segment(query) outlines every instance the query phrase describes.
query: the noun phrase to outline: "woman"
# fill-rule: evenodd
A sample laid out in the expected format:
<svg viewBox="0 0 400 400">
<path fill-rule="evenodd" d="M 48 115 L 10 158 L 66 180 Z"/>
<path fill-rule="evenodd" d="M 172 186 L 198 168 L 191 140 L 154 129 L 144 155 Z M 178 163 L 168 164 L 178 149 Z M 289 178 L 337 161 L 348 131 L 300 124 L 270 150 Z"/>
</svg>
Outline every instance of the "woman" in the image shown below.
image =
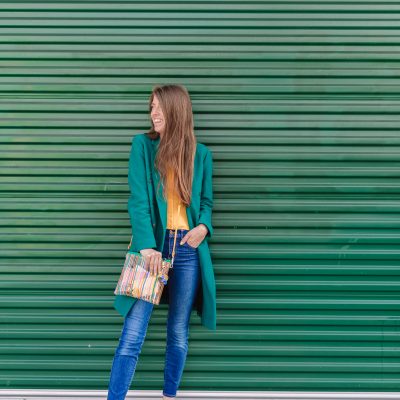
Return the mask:
<svg viewBox="0 0 400 400">
<path fill-rule="evenodd" d="M 211 330 L 216 330 L 216 301 L 214 273 L 207 241 L 213 234 L 211 219 L 213 203 L 212 182 L 212 154 L 206 146 L 197 142 L 194 134 L 191 101 L 187 91 L 182 85 L 167 85 L 154 87 L 148 103 L 152 127 L 148 133 L 136 135 L 133 139 L 130 156 L 128 177 L 130 192 L 128 207 L 132 228 L 132 240 L 131 249 L 144 255 L 151 271 L 155 273 L 160 272 L 162 258 L 174 258 L 173 267 L 169 272 L 169 279 L 159 303 L 168 304 L 167 339 L 165 359 L 163 399 L 174 398 L 180 383 L 188 350 L 189 322 L 192 310 L 196 309 L 203 326 Z M 132 381 L 154 304 L 127 296 L 116 296 L 114 306 L 125 318 L 119 343 L 114 356 L 109 383 L 108 400 L 124 399 Z"/>
</svg>

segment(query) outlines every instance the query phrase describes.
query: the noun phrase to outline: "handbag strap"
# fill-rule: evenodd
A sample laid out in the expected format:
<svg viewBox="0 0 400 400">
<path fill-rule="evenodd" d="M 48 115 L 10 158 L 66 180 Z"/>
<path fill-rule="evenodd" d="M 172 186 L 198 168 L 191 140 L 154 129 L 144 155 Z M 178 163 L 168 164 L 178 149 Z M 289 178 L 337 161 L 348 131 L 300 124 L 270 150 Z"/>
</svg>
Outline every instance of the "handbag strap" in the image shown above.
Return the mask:
<svg viewBox="0 0 400 400">
<path fill-rule="evenodd" d="M 178 229 L 176 225 L 175 230 L 174 241 L 172 253 L 171 268 L 172 268 L 175 255 L 176 239 L 177 235 L 177 231 Z M 132 235 L 130 241 L 130 242 L 128 246 L 128 250 L 130 249 L 132 242 Z M 181 203 L 180 205 L 179 203 L 178 208 L 178 215 L 179 215 Z"/>
<path fill-rule="evenodd" d="M 175 230 L 174 241 L 172 253 L 171 268 L 172 268 L 174 260 L 175 253 L 176 239 L 177 235 L 177 231 L 178 229 L 176 224 Z M 181 204 L 179 202 L 178 207 L 178 215 L 179 217 L 180 208 Z"/>
</svg>

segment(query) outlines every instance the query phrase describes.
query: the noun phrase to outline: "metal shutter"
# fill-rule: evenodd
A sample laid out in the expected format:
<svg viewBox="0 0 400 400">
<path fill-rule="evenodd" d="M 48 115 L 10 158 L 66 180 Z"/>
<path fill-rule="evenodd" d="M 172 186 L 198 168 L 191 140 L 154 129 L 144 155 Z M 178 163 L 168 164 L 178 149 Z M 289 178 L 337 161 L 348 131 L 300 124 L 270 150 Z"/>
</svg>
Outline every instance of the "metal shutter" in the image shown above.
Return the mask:
<svg viewBox="0 0 400 400">
<path fill-rule="evenodd" d="M 198 140 L 210 147 L 214 155 L 215 235 L 210 243 L 217 280 L 218 306 L 218 330 L 210 333 L 201 327 L 197 315 L 192 316 L 189 354 L 180 390 L 399 391 L 400 262 L 399 231 L 399 145 L 398 18 L 400 5 L 396 2 L 294 1 L 157 1 L 28 1 L 0 2 L 1 217 L 1 304 L 0 381 L 3 388 L 82 389 L 106 389 L 113 356 L 123 322 L 112 306 L 113 291 L 129 238 L 127 167 L 131 137 L 148 129 L 146 107 L 151 88 L 158 83 L 182 83 L 188 87 L 193 100 Z M 154 311 L 131 389 L 160 389 L 163 381 L 166 307 Z"/>
</svg>

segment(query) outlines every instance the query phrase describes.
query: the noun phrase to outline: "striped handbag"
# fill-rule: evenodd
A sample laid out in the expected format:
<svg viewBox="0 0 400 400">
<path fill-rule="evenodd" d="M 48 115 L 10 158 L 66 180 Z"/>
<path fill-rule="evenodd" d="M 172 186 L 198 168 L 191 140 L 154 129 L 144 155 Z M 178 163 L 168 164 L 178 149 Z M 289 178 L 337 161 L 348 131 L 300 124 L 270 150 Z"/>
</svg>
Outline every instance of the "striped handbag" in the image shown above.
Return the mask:
<svg viewBox="0 0 400 400">
<path fill-rule="evenodd" d="M 151 274 L 150 272 L 144 256 L 138 252 L 130 251 L 129 250 L 130 245 L 126 254 L 124 265 L 116 287 L 114 293 L 116 295 L 124 295 L 144 300 L 158 305 L 160 301 L 163 289 L 168 280 L 168 273 L 171 266 L 171 261 L 168 259 L 162 259 L 162 269 L 160 274 L 156 275 Z"/>
<path fill-rule="evenodd" d="M 177 230 L 175 230 L 175 236 L 172 254 L 172 259 L 164 258 L 162 260 L 162 268 L 160 274 L 156 275 L 151 274 L 145 261 L 145 257 L 139 252 L 129 251 L 132 242 L 132 238 L 128 247 L 123 268 L 114 292 L 115 295 L 124 295 L 144 300 L 157 305 L 159 304 L 164 287 L 167 283 L 169 270 L 173 268 L 173 264 L 175 253 L 176 236 Z"/>
<path fill-rule="evenodd" d="M 173 267 L 175 252 L 177 233 L 177 229 L 176 227 L 172 254 L 172 258 L 162 258 L 162 268 L 160 274 L 156 275 L 151 274 L 145 261 L 145 257 L 139 252 L 130 251 L 132 240 L 132 236 L 125 259 L 124 265 L 116 287 L 114 293 L 116 295 L 124 295 L 144 300 L 157 305 L 159 304 L 164 287 L 167 283 L 169 270 Z M 180 204 L 178 207 L 178 214 L 180 209 Z"/>
</svg>

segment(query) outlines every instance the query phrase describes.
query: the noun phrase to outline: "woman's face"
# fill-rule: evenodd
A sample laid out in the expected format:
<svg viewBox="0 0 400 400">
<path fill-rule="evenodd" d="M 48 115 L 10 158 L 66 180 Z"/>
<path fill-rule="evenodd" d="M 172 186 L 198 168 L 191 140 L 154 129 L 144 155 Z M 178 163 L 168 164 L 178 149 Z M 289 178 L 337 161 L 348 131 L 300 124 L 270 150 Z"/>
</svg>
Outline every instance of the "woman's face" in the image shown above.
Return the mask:
<svg viewBox="0 0 400 400">
<path fill-rule="evenodd" d="M 164 133 L 165 127 L 165 123 L 164 116 L 159 104 L 158 99 L 154 94 L 153 100 L 151 106 L 151 118 L 156 132 L 158 132 L 161 137 Z"/>
</svg>

